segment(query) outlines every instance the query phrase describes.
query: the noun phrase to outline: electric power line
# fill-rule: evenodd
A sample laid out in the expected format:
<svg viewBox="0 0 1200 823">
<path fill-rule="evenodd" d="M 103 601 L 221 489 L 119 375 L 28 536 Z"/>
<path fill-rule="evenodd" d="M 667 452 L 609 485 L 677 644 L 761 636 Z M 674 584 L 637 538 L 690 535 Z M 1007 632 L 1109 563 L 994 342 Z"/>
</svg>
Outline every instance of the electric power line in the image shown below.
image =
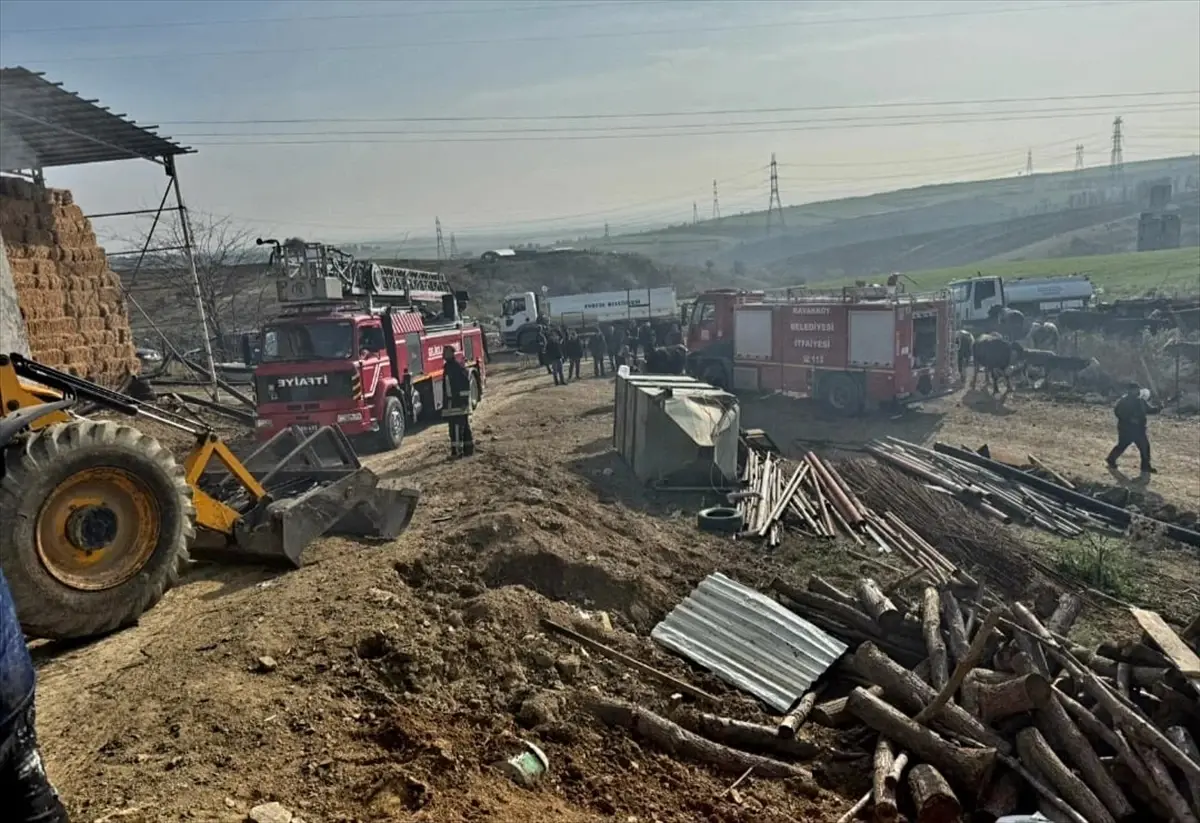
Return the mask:
<svg viewBox="0 0 1200 823">
<path fill-rule="evenodd" d="M 624 39 L 648 36 L 710 33 L 866 23 L 884 23 L 927 19 L 973 17 L 1069 9 L 1073 11 L 1091 7 L 1114 7 L 1134 4 L 1121 0 L 1076 1 L 1053 6 L 1022 7 L 1004 6 L 966 11 L 950 11 L 905 15 L 797 20 L 782 20 L 766 23 L 648 29 L 636 28 L 620 31 L 598 32 L 573 31 L 554 35 L 539 35 L 411 41 L 373 44 L 367 43 L 337 44 L 320 43 L 284 48 L 253 48 L 190 52 L 175 51 L 152 54 L 131 54 L 43 56 L 41 60 L 49 62 L 102 62 L 122 60 L 167 60 L 176 61 L 193 58 L 275 55 L 297 53 L 386 51 L 445 46 L 496 45 L 511 43 L 558 42 L 615 38 Z"/>
</svg>

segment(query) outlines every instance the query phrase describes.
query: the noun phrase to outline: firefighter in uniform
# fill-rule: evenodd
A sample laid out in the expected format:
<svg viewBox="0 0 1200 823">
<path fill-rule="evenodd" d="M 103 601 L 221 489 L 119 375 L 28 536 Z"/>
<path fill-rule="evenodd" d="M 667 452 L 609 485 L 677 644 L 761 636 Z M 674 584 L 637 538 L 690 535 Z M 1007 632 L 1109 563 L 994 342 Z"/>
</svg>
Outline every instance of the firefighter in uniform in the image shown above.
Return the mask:
<svg viewBox="0 0 1200 823">
<path fill-rule="evenodd" d="M 474 444 L 469 419 L 471 412 L 471 382 L 468 369 L 457 360 L 455 346 L 448 345 L 443 348 L 444 369 L 443 374 L 443 405 L 442 414 L 448 421 L 452 458 L 467 457 L 474 453 Z"/>
<path fill-rule="evenodd" d="M 36 737 L 34 708 L 36 676 L 7 582 L 0 571 L 0 809 L 4 809 L 0 818 L 18 823 L 67 823 L 68 816 L 44 769 Z"/>
<path fill-rule="evenodd" d="M 1130 383 L 1127 387 L 1127 391 L 1114 407 L 1114 413 L 1117 419 L 1118 441 L 1107 457 L 1106 462 L 1109 468 L 1116 469 L 1118 459 L 1129 445 L 1136 445 L 1140 455 L 1140 470 L 1142 474 L 1150 474 L 1158 472 L 1151 464 L 1151 449 L 1147 431 L 1147 415 L 1159 413 L 1160 409 L 1148 402 L 1149 392 L 1140 388 L 1137 383 Z"/>
</svg>

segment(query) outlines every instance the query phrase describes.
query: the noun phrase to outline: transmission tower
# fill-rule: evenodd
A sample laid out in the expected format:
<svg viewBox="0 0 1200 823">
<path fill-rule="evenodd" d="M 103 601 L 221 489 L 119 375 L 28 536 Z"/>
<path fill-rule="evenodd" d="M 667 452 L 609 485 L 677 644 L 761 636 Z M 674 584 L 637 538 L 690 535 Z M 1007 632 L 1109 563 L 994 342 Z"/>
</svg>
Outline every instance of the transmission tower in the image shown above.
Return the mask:
<svg viewBox="0 0 1200 823">
<path fill-rule="evenodd" d="M 1025 172 L 1026 176 L 1033 176 L 1033 160 L 1032 149 L 1028 149 L 1027 154 L 1026 165 Z"/>
<path fill-rule="evenodd" d="M 699 220 L 698 213 L 698 205 L 694 200 L 693 205 L 693 216 L 692 221 L 693 225 L 698 224 Z"/>
<path fill-rule="evenodd" d="M 1110 161 L 1110 170 L 1113 174 L 1117 174 L 1123 171 L 1123 119 L 1118 116 L 1113 120 L 1112 143 Z"/>
<path fill-rule="evenodd" d="M 1075 162 L 1074 171 L 1082 171 L 1084 168 L 1084 144 L 1077 144 L 1075 147 Z"/>
<path fill-rule="evenodd" d="M 604 237 L 606 240 L 610 238 L 610 234 L 609 223 L 606 221 L 604 225 Z"/>
<path fill-rule="evenodd" d="M 713 194 L 712 203 L 712 220 L 718 220 L 721 218 L 721 214 L 719 205 L 718 190 L 718 184 L 716 179 L 714 179 L 712 190 Z"/>
<path fill-rule="evenodd" d="M 438 260 L 443 260 L 447 257 L 445 244 L 443 236 L 442 226 L 439 217 L 435 217 L 436 241 L 436 255 Z"/>
<path fill-rule="evenodd" d="M 450 259 L 456 259 L 459 255 L 459 254 L 454 233 L 450 233 L 449 255 Z"/>
<path fill-rule="evenodd" d="M 770 164 L 770 191 L 767 218 L 767 235 L 770 236 L 773 220 L 773 215 L 777 215 L 780 229 L 784 227 L 784 222 L 778 182 L 777 164 L 775 154 L 772 152 Z"/>
</svg>

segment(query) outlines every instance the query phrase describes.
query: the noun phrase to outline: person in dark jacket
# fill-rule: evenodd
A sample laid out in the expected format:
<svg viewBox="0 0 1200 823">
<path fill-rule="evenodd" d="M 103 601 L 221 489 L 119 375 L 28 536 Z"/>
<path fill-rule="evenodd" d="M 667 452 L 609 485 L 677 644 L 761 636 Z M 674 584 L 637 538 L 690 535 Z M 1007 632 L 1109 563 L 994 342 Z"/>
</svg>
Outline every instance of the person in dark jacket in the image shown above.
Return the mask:
<svg viewBox="0 0 1200 823">
<path fill-rule="evenodd" d="M 548 342 L 548 338 L 544 328 L 539 328 L 537 339 L 539 365 L 546 368 L 548 374 L 552 374 L 550 363 L 546 353 Z"/>
<path fill-rule="evenodd" d="M 588 345 L 593 362 L 594 377 L 605 377 L 605 362 L 608 356 L 607 342 L 603 333 L 596 333 L 589 338 Z"/>
<path fill-rule="evenodd" d="M 443 401 L 442 416 L 447 420 L 451 444 L 451 458 L 470 457 L 474 452 L 474 443 L 469 420 L 472 409 L 471 386 L 471 379 L 469 371 L 457 358 L 454 346 L 447 345 L 443 349 L 444 368 L 443 373 Z"/>
<path fill-rule="evenodd" d="M 650 352 L 657 346 L 656 332 L 652 325 L 648 322 L 643 322 L 638 330 L 637 343 L 643 353 L 643 358 L 649 357 Z M 637 352 L 634 350 L 635 357 Z"/>
<path fill-rule="evenodd" d="M 39 751 L 35 728 L 35 708 L 36 676 L 7 582 L 0 570 L 0 810 L 0 819 L 17 823 L 68 823 L 68 815 L 46 774 Z"/>
<path fill-rule="evenodd" d="M 1148 392 L 1144 392 L 1135 382 L 1127 386 L 1127 391 L 1114 406 L 1114 413 L 1117 419 L 1118 442 L 1107 457 L 1106 462 L 1109 468 L 1116 469 L 1117 461 L 1129 445 L 1135 445 L 1139 451 L 1141 463 L 1140 470 L 1142 474 L 1158 473 L 1151 463 L 1151 449 L 1147 431 L 1147 415 L 1158 413 L 1161 409 L 1148 403 Z"/>
<path fill-rule="evenodd" d="M 555 385 L 565 385 L 566 382 L 563 376 L 563 346 L 556 332 L 552 332 L 548 337 L 546 351 L 546 360 Z"/>
<path fill-rule="evenodd" d="M 568 379 L 580 379 L 581 362 L 584 354 L 583 342 L 574 331 L 568 333 L 568 337 L 564 346 L 564 353 L 569 364 L 568 375 Z"/>
<path fill-rule="evenodd" d="M 617 366 L 616 359 L 618 352 L 624 341 L 624 332 L 620 328 L 613 326 L 609 326 L 604 329 L 605 341 L 609 359 L 609 363 L 612 370 L 616 372 Z"/>
</svg>

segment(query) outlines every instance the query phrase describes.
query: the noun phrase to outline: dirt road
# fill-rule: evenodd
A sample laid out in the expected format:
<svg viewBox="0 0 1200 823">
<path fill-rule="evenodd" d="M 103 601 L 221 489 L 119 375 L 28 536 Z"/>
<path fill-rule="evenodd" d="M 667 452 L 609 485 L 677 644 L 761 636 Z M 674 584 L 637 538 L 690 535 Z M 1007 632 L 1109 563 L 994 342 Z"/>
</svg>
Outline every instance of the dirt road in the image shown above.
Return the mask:
<svg viewBox="0 0 1200 823">
<path fill-rule="evenodd" d="M 721 696 L 723 715 L 763 719 L 754 702 L 651 646 L 648 630 L 707 573 L 718 569 L 760 586 L 776 573 L 800 584 L 813 567 L 858 573 L 835 548 L 789 540 L 775 555 L 696 532 L 693 516 L 703 499 L 650 498 L 641 492 L 609 449 L 612 383 L 590 379 L 556 388 L 538 371 L 497 370 L 474 423 L 479 452 L 472 460 L 449 463 L 444 427 L 414 433 L 398 453 L 369 458 L 375 469 L 418 484 L 424 495 L 409 532 L 385 548 L 329 538 L 310 549 L 304 569 L 279 576 L 253 569 L 199 567 L 136 627 L 81 648 L 40 647 L 39 725 L 50 771 L 79 821 L 241 821 L 254 804 L 276 799 L 307 821 L 425 820 L 562 821 L 782 821 L 835 819 L 865 786 L 870 759 L 821 759 L 811 766 L 825 789 L 813 799 L 782 782 L 749 779 L 740 804 L 719 796 L 734 778 L 669 757 L 586 718 L 573 697 L 593 689 L 665 712 L 670 690 L 541 632 L 541 616 L 605 635 L 606 641 Z M 857 440 L 907 425 L 907 437 L 1014 444 L 1067 471 L 1092 459 L 1083 453 L 1108 442 L 1111 412 L 1015 403 L 1016 415 L 991 419 L 949 400 L 907 421 L 836 423 L 818 420 L 800 406 L 747 403 L 744 426 L 766 422 L 778 439 Z M 1195 423 L 1179 423 L 1172 449 L 1160 448 L 1158 484 L 1196 509 L 1200 440 Z M 536 789 L 520 789 L 487 765 L 515 753 L 520 737 L 540 743 L 551 757 L 553 775 Z M 854 749 L 819 730 L 806 732 L 816 743 Z M 593 613 L 605 611 L 616 630 L 606 633 Z M 1163 448 L 1170 428 L 1154 429 Z"/>
</svg>

